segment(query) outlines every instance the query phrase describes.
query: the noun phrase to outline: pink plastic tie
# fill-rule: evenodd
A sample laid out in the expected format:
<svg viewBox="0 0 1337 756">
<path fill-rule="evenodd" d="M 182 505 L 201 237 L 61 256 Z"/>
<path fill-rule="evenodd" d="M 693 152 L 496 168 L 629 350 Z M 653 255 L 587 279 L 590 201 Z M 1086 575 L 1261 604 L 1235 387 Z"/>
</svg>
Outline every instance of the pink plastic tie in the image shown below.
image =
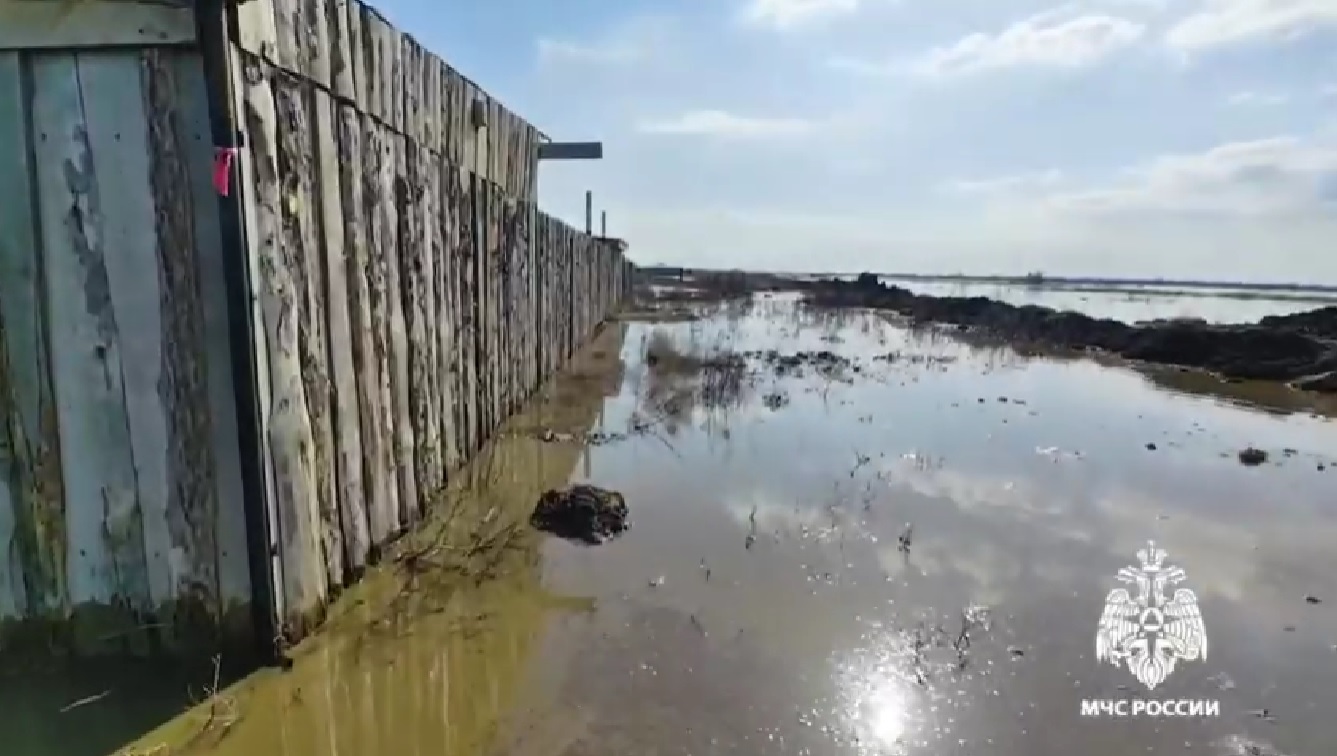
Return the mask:
<svg viewBox="0 0 1337 756">
<path fill-rule="evenodd" d="M 238 147 L 218 147 L 215 152 L 215 162 L 213 178 L 215 187 L 219 194 L 225 197 L 229 195 L 231 170 L 233 161 L 238 152 Z"/>
</svg>

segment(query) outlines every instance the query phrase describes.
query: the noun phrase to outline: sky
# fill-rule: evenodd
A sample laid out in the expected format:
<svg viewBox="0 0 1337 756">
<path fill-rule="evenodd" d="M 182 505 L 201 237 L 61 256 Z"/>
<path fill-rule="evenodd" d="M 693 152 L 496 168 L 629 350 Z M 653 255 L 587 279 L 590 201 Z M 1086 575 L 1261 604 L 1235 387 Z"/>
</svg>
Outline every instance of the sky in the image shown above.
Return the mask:
<svg viewBox="0 0 1337 756">
<path fill-rule="evenodd" d="M 441 3 L 431 0 L 381 0 L 373 3 L 394 23 L 557 141 L 604 141 L 603 161 L 543 162 L 539 180 L 540 205 L 576 226 L 583 225 L 585 190 L 608 217 L 608 234 L 626 238 L 637 263 L 817 272 L 1026 273 L 1337 283 L 1337 0 L 730 0 L 499 0 Z"/>
</svg>

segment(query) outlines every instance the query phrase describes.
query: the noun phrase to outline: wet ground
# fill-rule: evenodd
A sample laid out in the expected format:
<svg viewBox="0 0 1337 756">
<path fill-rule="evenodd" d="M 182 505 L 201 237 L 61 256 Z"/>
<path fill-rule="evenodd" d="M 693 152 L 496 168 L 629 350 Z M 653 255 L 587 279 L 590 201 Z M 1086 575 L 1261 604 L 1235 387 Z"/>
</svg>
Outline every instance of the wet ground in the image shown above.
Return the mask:
<svg viewBox="0 0 1337 756">
<path fill-rule="evenodd" d="M 269 671 L 208 697 L 205 703 L 122 752 L 242 754 L 416 754 L 548 756 L 715 754 L 1098 756 L 1151 753 L 1323 756 L 1337 752 L 1331 695 L 1337 687 L 1337 432 L 1334 403 L 1267 385 L 1219 384 L 1196 374 L 1020 356 L 1005 348 L 972 348 L 934 330 L 908 332 L 874 313 L 805 311 L 787 294 L 707 308 L 699 320 L 626 322 L 608 330 L 540 408 L 516 421 L 451 499 L 462 508 L 444 527 L 464 537 L 442 542 L 429 534 L 408 548 L 418 562 L 393 561 L 343 599 L 328 633 L 299 649 L 291 672 Z M 1165 550 L 1197 597 L 1208 642 L 1206 658 L 1181 662 L 1152 694 L 1129 671 L 1094 658 L 1105 596 L 1150 539 Z M 581 480 L 623 492 L 634 527 L 620 538 L 593 548 L 545 537 L 523 524 L 540 492 Z M 1219 700 L 1216 717 L 1082 717 L 1083 699 Z M 1242 466 L 1237 453 L 1248 446 L 1269 452 L 1263 465 Z M 112 698 L 64 715 L 87 716 Z"/>
</svg>

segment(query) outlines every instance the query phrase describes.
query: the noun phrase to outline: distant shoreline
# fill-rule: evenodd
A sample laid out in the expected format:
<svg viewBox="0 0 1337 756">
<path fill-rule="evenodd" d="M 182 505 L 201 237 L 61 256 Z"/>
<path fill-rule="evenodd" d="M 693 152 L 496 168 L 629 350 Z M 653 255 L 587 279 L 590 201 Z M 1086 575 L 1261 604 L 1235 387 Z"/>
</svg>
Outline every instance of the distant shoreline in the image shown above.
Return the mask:
<svg viewBox="0 0 1337 756">
<path fill-rule="evenodd" d="M 1023 286 L 1027 285 L 1050 288 L 1072 287 L 1155 288 L 1236 290 L 1240 291 L 1314 293 L 1337 295 L 1337 284 L 1306 284 L 1290 282 L 1250 282 L 1160 278 L 1130 278 L 1067 276 L 985 275 L 892 273 L 874 272 L 881 279 L 895 281 Z M 642 272 L 653 276 L 681 272 L 688 273 L 726 273 L 732 270 L 723 268 L 701 268 L 651 265 L 639 267 Z M 775 276 L 809 280 L 822 278 L 845 277 L 854 278 L 858 273 L 842 272 L 799 273 L 779 271 L 759 271 L 750 270 L 742 272 L 771 274 Z"/>
<path fill-rule="evenodd" d="M 1181 279 L 1151 279 L 1045 276 L 1038 278 L 1027 276 L 983 276 L 876 273 L 882 279 L 905 281 L 980 284 L 1057 286 L 1150 288 L 1203 289 L 1337 294 L 1337 285 L 1308 284 L 1277 282 L 1256 282 L 1216 281 Z"/>
</svg>

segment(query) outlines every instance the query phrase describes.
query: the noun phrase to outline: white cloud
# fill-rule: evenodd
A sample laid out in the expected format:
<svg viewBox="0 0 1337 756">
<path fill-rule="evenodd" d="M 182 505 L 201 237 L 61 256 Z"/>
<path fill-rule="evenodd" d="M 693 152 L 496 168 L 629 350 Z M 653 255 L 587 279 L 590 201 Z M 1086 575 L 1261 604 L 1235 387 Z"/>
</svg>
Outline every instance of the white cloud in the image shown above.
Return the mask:
<svg viewBox="0 0 1337 756">
<path fill-rule="evenodd" d="M 836 16 L 852 14 L 860 9 L 864 0 L 749 0 L 743 11 L 743 19 L 748 23 L 761 26 L 765 26 L 784 31 Z"/>
<path fill-rule="evenodd" d="M 803 136 L 815 131 L 815 123 L 805 119 L 744 116 L 718 110 L 693 110 L 668 119 L 646 120 L 638 124 L 638 131 L 648 134 L 708 136 L 727 138 L 750 139 Z"/>
<path fill-rule="evenodd" d="M 1319 28 L 1337 26 L 1337 3 L 1332 0 L 1202 0 L 1200 10 L 1182 19 L 1166 33 L 1166 43 L 1184 52 L 1269 39 L 1291 39 L 1310 33 Z"/>
<path fill-rule="evenodd" d="M 602 64 L 631 62 L 643 58 L 646 52 L 643 48 L 624 42 L 589 43 L 543 38 L 538 41 L 538 51 L 540 62 L 552 62 L 560 60 Z"/>
<path fill-rule="evenodd" d="M 1289 96 L 1283 93 L 1274 93 L 1251 91 L 1246 90 L 1234 93 L 1228 99 L 1229 104 L 1237 106 L 1274 106 L 1284 104 L 1289 101 Z"/>
<path fill-rule="evenodd" d="M 1070 17 L 1070 9 L 1065 7 L 1019 21 L 997 33 L 974 33 L 946 46 L 934 49 L 912 66 L 916 72 L 932 75 L 946 75 L 1025 65 L 1076 68 L 1094 64 L 1114 52 L 1138 41 L 1146 31 L 1143 24 L 1122 18 L 1098 14 Z"/>
<path fill-rule="evenodd" d="M 994 195 L 1019 192 L 1032 191 L 1039 189 L 1050 189 L 1064 182 L 1064 174 L 1055 168 L 1046 171 L 980 179 L 958 179 L 947 182 L 944 187 L 950 193 L 969 195 Z"/>
<path fill-rule="evenodd" d="M 1307 143 L 1290 135 L 1268 139 L 1224 144 L 1199 154 L 1162 156 L 1126 172 L 1129 179 L 1113 187 L 1050 196 L 1052 206 L 1066 211 L 1101 214 L 1137 212 L 1161 212 L 1194 215 L 1246 217 L 1292 217 L 1298 215 L 1319 215 L 1337 210 L 1337 145 Z"/>
</svg>

